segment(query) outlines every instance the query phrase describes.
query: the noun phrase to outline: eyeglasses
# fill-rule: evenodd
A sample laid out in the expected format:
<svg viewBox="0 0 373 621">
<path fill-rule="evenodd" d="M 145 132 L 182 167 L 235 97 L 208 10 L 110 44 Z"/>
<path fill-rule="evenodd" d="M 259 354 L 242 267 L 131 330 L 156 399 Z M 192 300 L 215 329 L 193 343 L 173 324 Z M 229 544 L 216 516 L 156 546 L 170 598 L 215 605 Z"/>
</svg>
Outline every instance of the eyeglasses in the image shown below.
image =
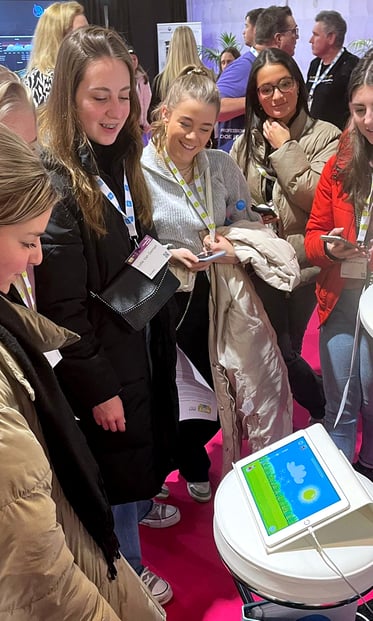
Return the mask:
<svg viewBox="0 0 373 621">
<path fill-rule="evenodd" d="M 298 26 L 293 28 L 284 30 L 279 33 L 283 34 L 289 32 L 293 35 L 298 37 L 299 35 L 299 28 Z"/>
<path fill-rule="evenodd" d="M 257 91 L 262 98 L 267 99 L 273 96 L 276 88 L 283 94 L 289 92 L 294 88 L 295 82 L 294 78 L 290 77 L 283 77 L 278 83 L 273 85 L 269 83 L 264 84 L 257 88 Z"/>
</svg>

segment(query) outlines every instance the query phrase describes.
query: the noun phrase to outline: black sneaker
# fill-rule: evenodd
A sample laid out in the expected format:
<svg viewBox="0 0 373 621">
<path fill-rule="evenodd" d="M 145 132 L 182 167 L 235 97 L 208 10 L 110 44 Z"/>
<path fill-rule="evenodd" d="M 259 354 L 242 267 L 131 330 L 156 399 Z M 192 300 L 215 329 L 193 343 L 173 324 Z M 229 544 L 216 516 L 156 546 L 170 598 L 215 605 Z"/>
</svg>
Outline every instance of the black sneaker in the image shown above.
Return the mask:
<svg viewBox="0 0 373 621">
<path fill-rule="evenodd" d="M 354 469 L 359 473 L 368 478 L 369 480 L 373 482 L 373 468 L 367 467 L 363 465 L 362 465 L 360 461 L 358 461 L 352 464 Z"/>
<path fill-rule="evenodd" d="M 364 616 L 368 621 L 373 621 L 373 605 L 370 605 L 370 603 L 368 600 L 368 605 L 371 610 L 369 610 L 365 604 L 360 605 L 357 610 L 357 612 Z M 359 616 L 356 616 L 356 621 L 361 621 L 359 620 L 363 618 Z"/>
</svg>

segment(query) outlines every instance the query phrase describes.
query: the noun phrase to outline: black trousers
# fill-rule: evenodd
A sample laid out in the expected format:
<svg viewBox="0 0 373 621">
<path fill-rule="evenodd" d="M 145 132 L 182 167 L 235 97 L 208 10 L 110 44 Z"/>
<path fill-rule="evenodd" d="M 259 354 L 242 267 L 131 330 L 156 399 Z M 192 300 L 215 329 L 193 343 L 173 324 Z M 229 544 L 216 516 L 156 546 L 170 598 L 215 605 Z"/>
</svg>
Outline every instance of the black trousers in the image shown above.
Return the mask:
<svg viewBox="0 0 373 621">
<path fill-rule="evenodd" d="M 205 272 L 199 272 L 196 277 L 195 286 L 192 293 L 177 293 L 175 297 L 178 305 L 179 321 L 187 309 L 185 316 L 177 332 L 177 343 L 201 374 L 209 385 L 213 388 L 213 384 L 208 349 L 208 329 L 209 325 L 208 310 L 209 283 Z M 204 445 L 213 437 L 220 427 L 219 421 L 207 421 L 200 419 L 193 419 L 180 422 L 179 472 L 188 482 L 200 482 L 208 480 L 208 474 L 211 463 Z"/>
<path fill-rule="evenodd" d="M 276 333 L 279 347 L 288 370 L 289 383 L 295 400 L 310 412 L 312 417 L 319 419 L 324 417 L 325 399 L 321 377 L 317 375 L 307 361 L 301 356 L 301 352 L 304 334 L 316 304 L 315 283 L 307 284 L 297 288 L 292 293 L 286 293 L 273 288 L 255 274 L 251 278 L 257 292 L 262 301 L 267 314 Z"/>
</svg>

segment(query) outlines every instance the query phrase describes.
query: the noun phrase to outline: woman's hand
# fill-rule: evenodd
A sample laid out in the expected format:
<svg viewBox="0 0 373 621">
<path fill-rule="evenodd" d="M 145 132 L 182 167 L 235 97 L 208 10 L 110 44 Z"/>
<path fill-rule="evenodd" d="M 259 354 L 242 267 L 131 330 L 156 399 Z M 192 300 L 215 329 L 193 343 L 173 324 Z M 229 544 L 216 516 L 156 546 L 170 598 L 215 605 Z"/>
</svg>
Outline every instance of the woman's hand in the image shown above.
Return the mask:
<svg viewBox="0 0 373 621">
<path fill-rule="evenodd" d="M 189 250 L 185 248 L 180 248 L 178 249 L 171 249 L 170 251 L 172 255 L 170 259 L 170 264 L 180 262 L 188 269 L 193 272 L 201 271 L 205 271 L 208 267 L 208 263 L 199 262 L 198 257 Z"/>
<path fill-rule="evenodd" d="M 337 241 L 330 242 L 324 242 L 326 246 L 328 253 L 333 257 L 340 260 L 344 260 L 348 259 L 355 258 L 367 257 L 367 251 L 364 247 L 360 248 L 348 248 L 343 242 Z M 336 235 L 343 236 L 344 227 L 337 227 L 328 232 L 329 235 Z"/>
<path fill-rule="evenodd" d="M 126 424 L 123 403 L 119 396 L 115 396 L 108 400 L 93 407 L 93 414 L 95 421 L 98 425 L 102 426 L 104 430 L 109 430 L 113 432 L 119 431 L 124 432 L 126 429 Z"/>
<path fill-rule="evenodd" d="M 203 243 L 205 248 L 214 252 L 220 251 L 224 251 L 225 255 L 217 258 L 210 262 L 229 264 L 235 264 L 239 262 L 235 254 L 234 248 L 230 241 L 220 234 L 216 234 L 215 239 L 212 243 L 211 239 L 209 234 L 204 238 Z"/>
<path fill-rule="evenodd" d="M 289 128 L 281 121 L 277 121 L 269 117 L 263 124 L 263 134 L 266 139 L 274 149 L 280 148 L 283 144 L 291 139 Z"/>
<path fill-rule="evenodd" d="M 278 222 L 279 221 L 279 217 L 276 215 L 266 215 L 262 214 L 261 216 L 263 224 L 274 224 Z"/>
</svg>

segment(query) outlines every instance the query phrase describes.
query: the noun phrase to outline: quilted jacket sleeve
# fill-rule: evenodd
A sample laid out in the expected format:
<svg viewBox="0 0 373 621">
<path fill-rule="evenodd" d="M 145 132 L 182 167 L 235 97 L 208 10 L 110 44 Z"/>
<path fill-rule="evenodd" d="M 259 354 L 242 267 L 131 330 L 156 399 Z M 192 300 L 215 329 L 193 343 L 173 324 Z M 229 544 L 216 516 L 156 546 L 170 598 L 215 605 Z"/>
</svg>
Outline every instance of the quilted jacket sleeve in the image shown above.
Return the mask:
<svg viewBox="0 0 373 621">
<path fill-rule="evenodd" d="M 287 198 L 291 203 L 307 213 L 311 211 L 312 204 L 315 190 L 324 166 L 331 156 L 335 154 L 340 134 L 339 129 L 329 124 L 329 131 L 325 131 L 325 124 L 317 121 L 313 130 L 299 141 L 291 140 L 271 154 L 270 159 L 277 176 L 279 183 Z"/>
<path fill-rule="evenodd" d="M 11 618 L 15 621 L 78 621 L 119 621 L 119 618 L 95 586 L 75 564 L 73 556 L 67 546 L 63 530 L 56 520 L 56 507 L 51 498 L 51 472 L 49 463 L 42 448 L 31 431 L 24 417 L 17 410 L 1 405 L 0 410 L 0 547 L 1 553 L 0 576 L 0 621 L 6 621 Z M 3 396 L 4 382 L 0 389 Z"/>
<path fill-rule="evenodd" d="M 333 204 L 332 179 L 332 171 L 335 161 L 335 157 L 331 157 L 325 166 L 316 189 L 312 210 L 306 227 L 305 246 L 306 253 L 309 260 L 312 264 L 323 268 L 327 268 L 336 263 L 325 254 L 324 243 L 319 237 L 323 234 L 328 234 L 336 225 L 334 221 Z"/>
</svg>

